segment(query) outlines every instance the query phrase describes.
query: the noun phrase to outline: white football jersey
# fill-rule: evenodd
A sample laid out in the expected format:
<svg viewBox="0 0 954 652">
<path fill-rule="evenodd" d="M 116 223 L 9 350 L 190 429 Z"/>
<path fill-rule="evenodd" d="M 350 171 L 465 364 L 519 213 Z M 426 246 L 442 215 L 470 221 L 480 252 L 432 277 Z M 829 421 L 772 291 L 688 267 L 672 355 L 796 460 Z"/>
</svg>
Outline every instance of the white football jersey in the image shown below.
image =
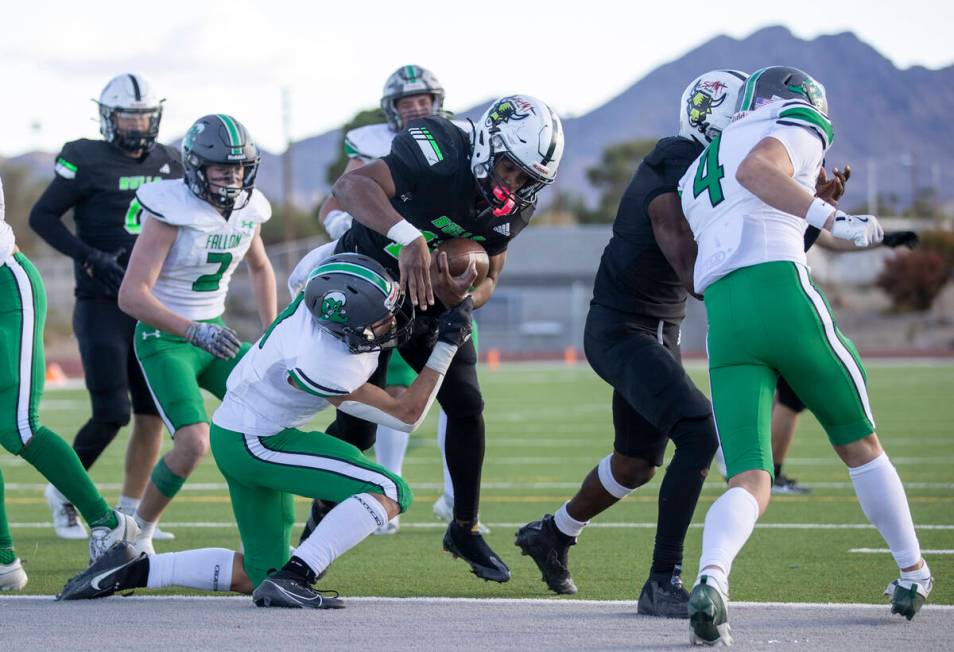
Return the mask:
<svg viewBox="0 0 954 652">
<path fill-rule="evenodd" d="M 738 116 L 707 148 L 689 168 L 680 181 L 682 207 L 698 245 L 694 276 L 695 291 L 701 293 L 713 282 L 737 269 L 771 261 L 791 261 L 805 265 L 804 234 L 807 224 L 803 216 L 791 215 L 770 206 L 743 187 L 736 179 L 737 168 L 753 148 L 766 137 L 776 138 L 786 148 L 794 169 L 794 179 L 814 196 L 817 176 L 833 137 L 831 124 L 826 115 L 799 99 L 775 102 Z"/>
<path fill-rule="evenodd" d="M 5 220 L 5 203 L 2 184 L 2 180 L 0 180 L 0 261 L 5 260 L 13 251 L 15 244 L 15 238 L 12 228 Z"/>
<path fill-rule="evenodd" d="M 285 429 L 303 426 L 317 413 L 330 405 L 326 398 L 347 395 L 368 382 L 378 365 L 378 352 L 351 354 L 346 344 L 320 327 L 305 304 L 303 293 L 299 293 L 234 368 L 227 381 L 227 392 L 221 405 L 213 415 L 213 422 L 221 427 L 245 434 L 262 437 L 274 435 Z"/>
<path fill-rule="evenodd" d="M 349 158 L 359 159 L 364 163 L 386 156 L 390 153 L 392 141 L 399 132 L 395 132 L 385 123 L 357 127 L 347 132 L 344 143 L 345 152 Z M 471 129 L 470 122 L 453 120 L 454 124 L 469 133 Z"/>
<path fill-rule="evenodd" d="M 177 237 L 168 254 L 152 291 L 155 297 L 168 309 L 189 320 L 203 320 L 218 317 L 224 312 L 226 295 L 232 275 L 249 248 L 257 227 L 271 218 L 270 204 L 261 192 L 253 189 L 251 198 L 243 208 L 233 211 L 227 220 L 207 202 L 196 197 L 181 179 L 169 179 L 146 184 L 137 191 L 136 197 L 143 209 L 143 220 L 154 219 L 178 228 Z"/>
</svg>

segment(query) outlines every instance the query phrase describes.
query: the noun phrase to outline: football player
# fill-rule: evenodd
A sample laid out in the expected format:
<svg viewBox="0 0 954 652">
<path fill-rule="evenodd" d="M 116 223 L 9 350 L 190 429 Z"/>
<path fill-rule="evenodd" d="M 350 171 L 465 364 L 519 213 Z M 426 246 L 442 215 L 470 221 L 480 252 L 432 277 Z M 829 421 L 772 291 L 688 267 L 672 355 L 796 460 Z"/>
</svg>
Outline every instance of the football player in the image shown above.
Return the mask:
<svg viewBox="0 0 954 652">
<path fill-rule="evenodd" d="M 703 149 L 729 123 L 745 74 L 730 70 L 714 70 L 701 76 L 688 85 L 679 103 L 679 136 L 663 138 L 641 163 L 620 204 L 611 239 L 602 256 L 584 334 L 586 358 L 597 373 L 613 387 L 612 408 L 615 436 L 613 451 L 588 474 L 577 494 L 553 513 L 524 526 L 517 532 L 516 545 L 536 562 L 549 589 L 562 595 L 578 592 L 568 568 L 568 551 L 590 520 L 653 478 L 671 438 L 676 448 L 659 491 L 657 533 L 650 572 L 638 599 L 638 613 L 666 617 L 685 617 L 688 594 L 681 582 L 684 540 L 713 455 L 718 445 L 709 402 L 683 371 L 680 354 L 680 325 L 686 314 L 687 287 L 691 289 L 691 269 L 695 248 L 678 200 L 677 181 Z"/>
<path fill-rule="evenodd" d="M 559 118 L 544 102 L 528 96 L 512 95 L 493 102 L 469 134 L 444 117 L 432 116 L 411 122 L 408 128 L 393 139 L 390 154 L 344 174 L 332 188 L 337 203 L 355 219 L 351 227 L 338 241 L 337 252 L 358 252 L 375 259 L 400 279 L 419 311 L 412 340 L 399 348 L 402 357 L 416 370 L 422 369 L 433 346 L 439 303 L 451 307 L 471 293 L 476 308 L 489 301 L 504 265 L 508 243 L 526 227 L 535 208 L 538 191 L 554 181 L 563 151 L 563 132 Z M 476 351 L 471 341 L 466 343 L 452 362 L 438 400 L 447 415 L 445 455 L 454 487 L 454 517 L 443 538 L 444 549 L 466 560 L 479 578 L 501 582 L 510 580 L 510 571 L 478 533 L 479 488 L 484 449 L 483 403 L 476 373 Z M 469 286 L 448 278 L 432 285 L 430 275 L 430 249 L 445 239 L 464 237 L 480 241 L 491 258 L 488 276 L 471 292 Z M 373 444 L 375 433 L 372 424 L 340 412 L 328 431 L 365 450 Z M 384 383 L 383 369 L 371 378 L 374 383 Z"/>
<path fill-rule="evenodd" d="M 163 426 L 132 351 L 134 320 L 119 309 L 116 295 L 141 225 L 134 194 L 139 187 L 154 180 L 180 178 L 183 170 L 176 151 L 157 142 L 163 102 L 144 78 L 131 73 L 114 77 L 103 90 L 98 101 L 101 140 L 82 139 L 66 143 L 55 161 L 55 177 L 31 211 L 30 225 L 48 244 L 73 259 L 76 283 L 73 322 L 93 414 L 75 435 L 73 447 L 85 469 L 89 469 L 133 414 L 133 426 L 126 454 L 124 479 L 118 508 L 128 515 L 134 514 L 160 450 Z M 74 540 L 88 536 L 74 508 L 50 483 L 44 492 L 52 511 L 54 528 L 59 537 Z M 75 234 L 62 223 L 63 215 L 72 208 Z M 156 532 L 157 538 L 173 538 L 170 533 Z"/>
<path fill-rule="evenodd" d="M 696 291 L 704 294 L 709 326 L 707 340 L 713 406 L 728 471 L 729 489 L 713 503 L 706 516 L 698 578 L 688 601 L 692 643 L 713 645 L 732 643 L 727 612 L 730 567 L 771 499 L 772 473 L 770 407 L 778 376 L 782 375 L 822 424 L 838 456 L 845 462 L 864 514 L 884 538 L 901 572 L 888 587 L 893 612 L 912 619 L 932 589 L 932 577 L 922 555 L 901 479 L 878 441 L 866 387 L 866 374 L 853 344 L 839 331 L 824 296 L 813 283 L 805 262 L 804 233 L 808 225 L 825 231 L 862 247 L 881 241 L 884 234 L 875 215 L 848 215 L 813 194 L 823 159 L 834 137 L 823 86 L 795 68 L 776 66 L 754 72 L 743 86 L 733 122 L 713 141 L 680 180 L 682 206 L 699 247 L 693 276 Z"/>
<path fill-rule="evenodd" d="M 152 552 L 154 531 L 161 514 L 209 449 L 209 427 L 200 387 L 221 399 L 228 374 L 248 348 L 222 320 L 230 280 L 239 263 L 245 258 L 262 328 L 266 327 L 277 314 L 275 277 L 260 235 L 261 225 L 272 216 L 268 200 L 254 187 L 260 156 L 245 127 L 231 116 L 220 114 L 201 117 L 188 129 L 182 144 L 185 180 L 165 180 L 143 186 L 136 193 L 137 208 L 141 211 L 142 231 L 135 244 L 119 294 L 119 306 L 138 321 L 135 328 L 135 353 L 162 419 L 174 439 L 173 448 L 154 466 L 147 489 L 135 516 L 141 531 L 135 545 L 143 551 Z"/>
<path fill-rule="evenodd" d="M 345 173 L 389 154 L 393 140 L 411 120 L 431 115 L 441 115 L 445 92 L 438 79 L 430 70 L 416 65 L 405 65 L 393 72 L 386 81 L 380 103 L 381 108 L 387 119 L 386 123 L 363 126 L 350 131 L 345 135 L 344 148 L 349 159 Z M 409 434 L 380 425 L 377 430 L 374 448 L 378 462 L 396 474 L 401 475 L 409 438 Z M 384 389 L 396 397 L 400 396 L 413 381 L 416 373 L 398 352 L 391 352 Z M 336 199 L 331 195 L 320 208 L 319 217 L 332 239 L 340 238 L 352 225 L 352 217 L 341 209 Z M 433 506 L 433 512 L 437 517 L 449 522 L 453 515 L 453 486 L 444 461 L 444 490 Z M 443 458 L 447 416 L 441 410 L 438 421 L 438 443 Z M 396 517 L 377 533 L 392 534 L 399 529 L 399 521 Z M 468 124 L 455 122 L 459 127 L 468 128 Z M 490 530 L 480 524 L 482 534 Z M 317 515 L 311 515 L 311 527 Z M 476 329 L 474 335 L 476 348 Z"/>
<path fill-rule="evenodd" d="M 5 221 L 3 191 L 0 183 L 0 444 L 11 453 L 24 459 L 52 483 L 80 513 L 90 526 L 89 553 L 91 563 L 117 542 L 133 540 L 138 530 L 131 517 L 110 508 L 92 482 L 74 450 L 54 432 L 39 423 L 38 409 L 44 386 L 45 366 L 43 335 L 47 304 L 45 289 L 40 275 L 29 259 L 17 249 L 12 228 Z M 15 551 L 6 515 L 3 496 L 3 479 L 0 473 L 0 591 L 22 589 L 29 580 Z"/>
<path fill-rule="evenodd" d="M 253 592 L 254 603 L 261 607 L 334 608 L 343 606 L 341 601 L 311 587 L 335 559 L 410 505 L 412 491 L 400 477 L 365 458 L 357 448 L 323 433 L 297 430 L 330 404 L 352 414 L 410 432 L 423 420 L 459 347 L 469 339 L 472 305 L 469 298 L 440 317 L 435 345 L 422 371 L 399 400 L 368 382 L 377 367 L 380 351 L 392 348 L 409 337 L 414 313 L 398 285 L 378 262 L 357 254 L 342 254 L 325 259 L 312 273 L 305 286 L 234 369 L 229 378 L 227 395 L 213 417 L 212 448 L 217 464 L 226 477 L 245 555 L 218 548 L 135 557 L 128 546 L 117 546 L 93 566 L 70 581 L 59 596 L 62 600 L 103 597 L 121 589 L 178 585 L 207 590 Z M 289 558 L 288 541 L 294 518 L 292 494 L 330 500 L 337 503 Z M 473 265 L 464 279 L 477 275 Z"/>
</svg>

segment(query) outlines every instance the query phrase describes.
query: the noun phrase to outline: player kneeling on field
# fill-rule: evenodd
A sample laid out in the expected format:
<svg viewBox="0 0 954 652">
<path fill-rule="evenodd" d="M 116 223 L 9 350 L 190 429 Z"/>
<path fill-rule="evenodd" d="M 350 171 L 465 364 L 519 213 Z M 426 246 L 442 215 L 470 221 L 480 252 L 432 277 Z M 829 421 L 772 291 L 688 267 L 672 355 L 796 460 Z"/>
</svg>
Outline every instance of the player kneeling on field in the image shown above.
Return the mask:
<svg viewBox="0 0 954 652">
<path fill-rule="evenodd" d="M 308 283 L 229 375 L 226 397 L 213 417 L 211 440 L 213 454 L 229 485 L 232 505 L 244 548 L 244 555 L 217 548 L 136 557 L 130 545 L 116 545 L 103 559 L 69 581 L 58 599 L 92 599 L 133 587 L 159 588 L 169 586 L 252 593 L 256 606 L 326 608 L 343 607 L 337 597 L 323 596 L 311 586 L 333 560 L 410 506 L 411 488 L 398 476 L 365 458 L 356 447 L 322 433 L 297 430 L 330 405 L 355 416 L 410 432 L 422 422 L 460 345 L 469 341 L 472 307 L 470 297 L 439 318 L 438 340 L 423 371 L 399 401 L 367 381 L 377 366 L 379 351 L 400 345 L 409 335 L 414 311 L 398 286 L 380 264 L 360 254 L 340 254 L 327 259 L 311 273 Z M 289 533 L 294 521 L 293 494 L 339 503 L 289 557 Z M 472 265 L 465 273 L 472 281 L 476 270 Z"/>
</svg>

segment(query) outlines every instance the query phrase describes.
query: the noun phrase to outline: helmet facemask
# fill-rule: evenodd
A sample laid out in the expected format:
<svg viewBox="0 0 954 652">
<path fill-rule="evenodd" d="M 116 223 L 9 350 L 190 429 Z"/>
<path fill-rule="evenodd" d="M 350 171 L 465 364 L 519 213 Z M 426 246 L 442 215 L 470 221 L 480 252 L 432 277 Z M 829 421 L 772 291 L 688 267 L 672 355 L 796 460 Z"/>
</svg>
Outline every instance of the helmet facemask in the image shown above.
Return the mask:
<svg viewBox="0 0 954 652">
<path fill-rule="evenodd" d="M 500 218 L 510 216 L 535 202 L 537 192 L 550 182 L 541 178 L 509 153 L 497 135 L 491 135 L 489 160 L 481 165 L 483 176 L 477 176 L 477 183 L 480 193 L 490 206 L 493 216 Z M 527 179 L 517 190 L 511 190 L 500 178 L 497 173 L 497 165 L 500 160 L 506 160 L 526 175 Z"/>
<path fill-rule="evenodd" d="M 404 293 L 399 291 L 398 304 L 379 321 L 359 328 L 345 327 L 342 331 L 343 339 L 348 346 L 350 352 L 355 354 L 372 352 L 397 348 L 409 341 L 412 333 L 414 314 L 413 306 Z M 394 317 L 394 325 L 387 331 L 379 335 L 375 335 L 373 330 L 376 324 L 392 316 Z"/>
<path fill-rule="evenodd" d="M 207 172 L 208 165 L 224 165 L 220 163 L 205 162 L 195 166 L 194 175 L 201 189 L 197 194 L 202 198 L 216 207 L 231 211 L 243 209 L 250 199 L 259 165 L 259 159 L 239 163 L 243 169 L 242 183 L 240 187 L 219 185 L 209 180 Z M 202 158 L 193 154 L 196 159 Z"/>
<path fill-rule="evenodd" d="M 105 140 L 126 152 L 149 151 L 155 146 L 158 136 L 162 112 L 162 105 L 145 108 L 134 108 L 114 107 L 98 103 L 101 120 L 101 132 Z M 148 115 L 148 124 L 145 130 L 138 130 L 120 129 L 117 118 L 124 114 L 129 116 Z"/>
</svg>

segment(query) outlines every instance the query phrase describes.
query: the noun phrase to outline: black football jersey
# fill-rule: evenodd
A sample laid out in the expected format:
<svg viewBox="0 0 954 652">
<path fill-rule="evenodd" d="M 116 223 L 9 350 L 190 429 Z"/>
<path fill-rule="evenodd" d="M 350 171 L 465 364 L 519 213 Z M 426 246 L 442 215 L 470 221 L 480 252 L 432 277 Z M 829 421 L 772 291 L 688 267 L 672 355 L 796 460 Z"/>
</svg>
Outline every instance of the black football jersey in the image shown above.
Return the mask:
<svg viewBox="0 0 954 652">
<path fill-rule="evenodd" d="M 55 177 L 34 208 L 33 212 L 59 218 L 72 207 L 76 237 L 90 247 L 110 252 L 125 249 L 119 261 L 125 267 L 141 226 L 141 211 L 135 200 L 136 190 L 144 184 L 162 179 L 182 178 L 183 170 L 178 153 L 172 148 L 157 143 L 142 159 L 129 158 L 113 145 L 101 140 L 83 139 L 66 143 L 55 161 Z M 99 298 L 107 296 L 102 287 L 83 270 L 79 260 L 75 260 L 76 296 L 84 298 Z"/>
<path fill-rule="evenodd" d="M 694 140 L 677 137 L 668 137 L 659 141 L 653 150 L 641 163 L 634 177 L 624 193 L 613 226 L 613 235 L 603 253 L 595 281 L 593 303 L 631 314 L 637 314 L 663 320 L 678 321 L 685 317 L 687 292 L 656 243 L 648 211 L 650 202 L 661 194 L 678 192 L 678 181 L 704 148 Z"/>
<path fill-rule="evenodd" d="M 395 183 L 396 194 L 390 201 L 395 210 L 423 233 L 432 249 L 445 240 L 453 238 L 467 238 L 480 242 L 491 257 L 508 249 L 509 242 L 527 226 L 535 209 L 532 205 L 506 217 L 494 217 L 479 191 L 470 166 L 470 135 L 443 117 L 427 117 L 413 122 L 393 139 L 391 152 L 382 159 L 387 165 Z M 397 278 L 400 246 L 386 237 L 354 221 L 350 230 L 341 238 L 337 250 L 362 253 L 380 262 Z"/>
</svg>

